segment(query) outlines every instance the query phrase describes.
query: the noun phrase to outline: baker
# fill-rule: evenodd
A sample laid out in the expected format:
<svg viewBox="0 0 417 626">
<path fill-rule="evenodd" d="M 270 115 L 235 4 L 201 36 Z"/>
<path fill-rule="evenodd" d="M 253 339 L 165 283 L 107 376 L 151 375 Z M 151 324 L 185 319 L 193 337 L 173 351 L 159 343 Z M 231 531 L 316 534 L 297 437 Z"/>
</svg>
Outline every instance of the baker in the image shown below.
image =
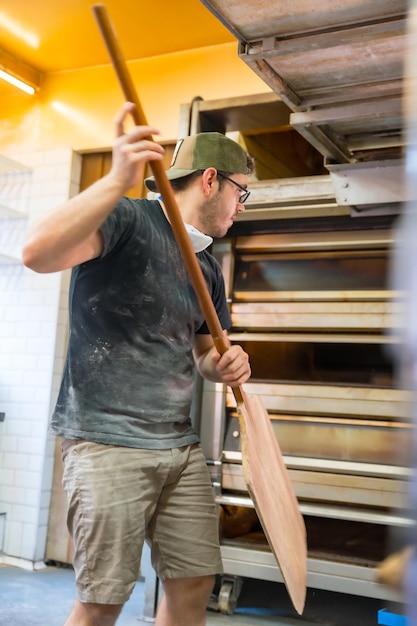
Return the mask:
<svg viewBox="0 0 417 626">
<path fill-rule="evenodd" d="M 210 479 L 198 437 L 190 421 L 194 365 L 204 378 L 234 387 L 245 383 L 251 374 L 248 356 L 239 345 L 233 345 L 221 356 L 215 348 L 192 287 L 161 199 L 131 199 L 124 196 L 140 179 L 140 165 L 163 159 L 164 149 L 150 138 L 159 131 L 147 125 L 124 129 L 134 105 L 126 102 L 116 117 L 116 131 L 111 170 L 107 175 L 39 220 L 30 231 L 22 254 L 25 265 L 38 272 L 55 272 L 72 267 L 69 301 L 70 325 L 68 349 L 62 382 L 51 422 L 51 431 L 62 437 L 63 483 L 68 501 L 68 526 L 73 542 L 77 598 L 64 626 L 113 626 L 138 579 L 143 541 L 150 544 L 152 563 L 163 585 L 164 592 L 156 618 L 156 626 L 203 626 L 215 575 L 222 572 L 217 518 Z M 212 240 L 226 235 L 248 196 L 248 176 L 253 170 L 252 160 L 241 146 L 221 133 L 201 133 L 178 141 L 168 174 L 183 221 L 189 230 L 203 275 L 225 335 L 231 325 L 220 266 L 206 248 Z M 145 181 L 149 190 L 157 190 L 152 176 Z"/>
</svg>

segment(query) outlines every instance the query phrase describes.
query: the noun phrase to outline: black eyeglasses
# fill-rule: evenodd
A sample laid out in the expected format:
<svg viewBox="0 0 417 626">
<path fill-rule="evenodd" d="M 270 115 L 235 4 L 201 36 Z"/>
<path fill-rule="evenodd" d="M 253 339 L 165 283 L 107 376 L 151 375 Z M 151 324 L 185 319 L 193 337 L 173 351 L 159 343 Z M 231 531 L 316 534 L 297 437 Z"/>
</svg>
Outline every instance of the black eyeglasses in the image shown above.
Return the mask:
<svg viewBox="0 0 417 626">
<path fill-rule="evenodd" d="M 245 203 L 248 198 L 250 194 L 250 191 L 229 177 L 223 174 L 218 171 L 217 174 L 230 182 L 238 188 L 243 192 L 239 196 L 239 203 L 243 204 L 244 203 Z"/>
</svg>

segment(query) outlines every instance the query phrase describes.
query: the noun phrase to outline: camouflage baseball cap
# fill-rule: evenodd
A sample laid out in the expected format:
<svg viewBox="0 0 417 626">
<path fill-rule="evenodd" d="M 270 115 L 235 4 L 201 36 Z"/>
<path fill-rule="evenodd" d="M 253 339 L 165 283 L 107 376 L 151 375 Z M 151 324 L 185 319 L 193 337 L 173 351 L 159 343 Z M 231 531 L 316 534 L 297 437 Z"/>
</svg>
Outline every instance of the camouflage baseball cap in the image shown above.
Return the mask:
<svg viewBox="0 0 417 626">
<path fill-rule="evenodd" d="M 204 132 L 181 139 L 177 142 L 170 167 L 166 172 L 167 178 L 172 180 L 188 176 L 194 172 L 212 167 L 221 172 L 248 174 L 248 159 L 246 151 L 236 142 L 223 134 L 215 132 Z M 145 179 L 145 184 L 149 190 L 156 191 L 155 178 L 152 176 Z"/>
</svg>

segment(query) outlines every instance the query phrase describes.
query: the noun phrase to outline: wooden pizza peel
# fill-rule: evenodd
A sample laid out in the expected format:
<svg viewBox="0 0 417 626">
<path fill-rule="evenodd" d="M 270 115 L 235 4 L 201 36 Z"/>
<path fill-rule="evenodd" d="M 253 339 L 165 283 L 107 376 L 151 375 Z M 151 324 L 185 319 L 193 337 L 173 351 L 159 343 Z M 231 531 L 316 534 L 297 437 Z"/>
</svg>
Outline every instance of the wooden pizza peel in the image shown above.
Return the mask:
<svg viewBox="0 0 417 626">
<path fill-rule="evenodd" d="M 271 549 L 278 563 L 289 595 L 297 612 L 301 614 L 304 608 L 306 591 L 307 557 L 306 530 L 279 445 L 267 412 L 259 397 L 246 395 L 243 386 L 232 388 L 236 401 L 241 432 L 243 469 L 247 487 Z M 174 194 L 161 161 L 151 161 L 150 165 L 159 191 L 163 199 L 171 226 L 214 343 L 219 353 L 224 354 L 231 346 L 224 334 L 195 253 L 178 208 Z M 92 9 L 108 51 L 126 100 L 136 105 L 131 114 L 136 125 L 148 125 L 147 121 L 122 55 L 118 41 L 104 4 L 95 4 Z"/>
</svg>

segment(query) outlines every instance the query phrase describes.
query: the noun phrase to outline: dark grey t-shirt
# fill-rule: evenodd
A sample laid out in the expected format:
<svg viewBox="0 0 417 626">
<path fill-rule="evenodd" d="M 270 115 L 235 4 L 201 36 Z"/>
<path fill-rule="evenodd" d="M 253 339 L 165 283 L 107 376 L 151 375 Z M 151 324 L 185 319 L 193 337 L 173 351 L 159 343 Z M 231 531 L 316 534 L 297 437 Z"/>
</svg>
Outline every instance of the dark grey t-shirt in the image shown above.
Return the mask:
<svg viewBox="0 0 417 626">
<path fill-rule="evenodd" d="M 194 363 L 192 353 L 195 333 L 209 333 L 170 226 L 158 202 L 123 198 L 102 226 L 104 249 L 101 257 L 75 267 L 72 273 L 70 291 L 70 330 L 68 351 L 63 379 L 51 425 L 52 432 L 67 438 L 78 438 L 103 443 L 152 449 L 177 447 L 197 442 L 198 438 L 191 425 L 189 416 L 192 393 Z M 197 256 L 223 328 L 230 328 L 230 318 L 225 298 L 223 278 L 218 263 L 210 253 L 202 251 Z"/>
</svg>

